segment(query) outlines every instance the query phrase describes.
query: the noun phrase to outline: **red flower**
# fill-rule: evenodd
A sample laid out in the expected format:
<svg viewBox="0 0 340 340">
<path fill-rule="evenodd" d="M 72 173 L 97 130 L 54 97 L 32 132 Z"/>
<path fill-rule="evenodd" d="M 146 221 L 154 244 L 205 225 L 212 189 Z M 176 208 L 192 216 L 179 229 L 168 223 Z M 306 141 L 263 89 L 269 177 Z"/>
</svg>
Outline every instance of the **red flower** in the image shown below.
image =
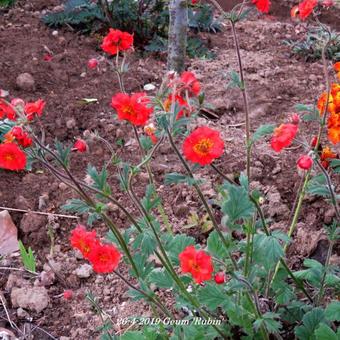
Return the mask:
<svg viewBox="0 0 340 340">
<path fill-rule="evenodd" d="M 211 258 L 212 257 L 202 250 L 197 251 L 193 245 L 192 245 L 185 248 L 183 252 L 179 254 L 180 265 L 183 273 L 191 273 L 196 283 L 200 284 L 204 281 L 212 279 L 211 278 L 214 270 Z"/>
<path fill-rule="evenodd" d="M 188 91 L 189 96 L 198 96 L 200 92 L 200 84 L 193 72 L 186 71 L 184 72 L 183 72 L 180 78 L 181 84 L 179 89 L 181 92 L 184 91 Z"/>
<path fill-rule="evenodd" d="M 318 2 L 317 0 L 305 0 L 299 4 L 298 11 L 299 16 L 301 20 L 305 20 L 313 11 L 316 6 L 317 6 Z"/>
<path fill-rule="evenodd" d="M 110 29 L 108 34 L 104 38 L 101 47 L 104 51 L 112 55 L 116 55 L 120 51 L 124 51 L 130 49 L 133 44 L 133 35 L 129 34 L 130 33 L 119 31 L 121 30 Z"/>
<path fill-rule="evenodd" d="M 10 120 L 15 121 L 16 119 L 16 113 L 12 106 L 8 104 L 2 99 L 0 97 L 0 119 L 4 119 L 7 118 Z"/>
<path fill-rule="evenodd" d="M 96 238 L 96 232 L 94 231 L 90 232 L 86 231 L 85 227 L 81 225 L 78 225 L 73 231 L 72 229 L 70 240 L 72 247 L 77 249 L 80 250 L 85 259 L 88 259 L 89 255 L 93 249 L 93 247 L 99 243 L 99 242 Z"/>
<path fill-rule="evenodd" d="M 64 299 L 67 300 L 71 300 L 73 297 L 73 291 L 71 290 L 64 290 L 63 295 Z"/>
<path fill-rule="evenodd" d="M 307 155 L 303 155 L 298 159 L 297 164 L 298 168 L 304 170 L 308 170 L 312 167 L 313 163 L 313 161 L 311 157 Z"/>
<path fill-rule="evenodd" d="M 88 68 L 93 69 L 95 69 L 98 65 L 99 63 L 97 59 L 96 58 L 93 58 L 89 59 L 87 64 Z"/>
<path fill-rule="evenodd" d="M 77 151 L 82 153 L 87 151 L 88 147 L 86 142 L 84 140 L 80 139 L 78 139 L 74 144 L 73 148 Z"/>
<path fill-rule="evenodd" d="M 135 93 L 130 96 L 124 93 L 118 93 L 112 97 L 111 105 L 117 112 L 119 120 L 126 120 L 137 126 L 145 125 L 149 118 L 151 113 L 153 112 L 153 108 L 149 107 L 150 101 L 146 96 L 146 93 Z"/>
<path fill-rule="evenodd" d="M 24 109 L 25 113 L 26 116 L 28 120 L 33 120 L 36 114 L 38 117 L 42 116 L 43 110 L 45 106 L 46 103 L 41 99 L 38 100 L 34 102 L 31 102 L 26 104 Z"/>
<path fill-rule="evenodd" d="M 320 156 L 321 163 L 326 170 L 329 166 L 331 160 L 334 159 L 338 158 L 337 154 L 332 151 L 330 147 L 327 146 L 322 149 L 322 152 Z"/>
<path fill-rule="evenodd" d="M 224 272 L 219 272 L 215 274 L 214 279 L 216 284 L 223 284 L 225 281 L 225 276 Z"/>
<path fill-rule="evenodd" d="M 14 143 L 6 143 L 4 144 L 0 144 L 0 168 L 3 168 L 9 170 L 21 170 L 25 169 L 27 160 L 26 159 L 26 154 Z"/>
<path fill-rule="evenodd" d="M 27 132 L 24 131 L 21 127 L 17 126 L 14 126 L 10 132 L 11 134 L 20 145 L 25 148 L 30 147 L 32 144 L 32 140 L 29 136 Z"/>
<path fill-rule="evenodd" d="M 284 148 L 289 146 L 292 142 L 296 135 L 298 131 L 298 127 L 297 125 L 288 123 L 289 124 L 282 124 L 277 128 L 274 131 L 274 133 L 271 140 L 271 146 L 274 151 L 279 152 Z"/>
<path fill-rule="evenodd" d="M 197 163 L 203 166 L 212 163 L 213 160 L 220 157 L 223 153 L 224 147 L 224 143 L 220 136 L 219 132 L 209 128 L 209 127 L 204 126 L 198 128 L 194 131 L 184 140 L 183 147 L 183 152 L 186 158 L 187 159 L 195 163 Z"/>
<path fill-rule="evenodd" d="M 156 144 L 158 139 L 157 138 L 156 134 L 155 136 L 156 128 L 152 122 L 144 127 L 144 131 L 146 134 L 151 140 L 153 144 Z"/>
<path fill-rule="evenodd" d="M 120 261 L 121 255 L 114 245 L 108 245 L 96 244 L 91 251 L 89 255 L 89 260 L 91 263 L 95 272 L 100 273 L 107 273 L 111 272 L 116 269 Z"/>
<path fill-rule="evenodd" d="M 270 8 L 271 2 L 268 0 L 252 0 L 252 3 L 255 4 L 258 10 L 263 13 L 268 13 Z"/>
</svg>

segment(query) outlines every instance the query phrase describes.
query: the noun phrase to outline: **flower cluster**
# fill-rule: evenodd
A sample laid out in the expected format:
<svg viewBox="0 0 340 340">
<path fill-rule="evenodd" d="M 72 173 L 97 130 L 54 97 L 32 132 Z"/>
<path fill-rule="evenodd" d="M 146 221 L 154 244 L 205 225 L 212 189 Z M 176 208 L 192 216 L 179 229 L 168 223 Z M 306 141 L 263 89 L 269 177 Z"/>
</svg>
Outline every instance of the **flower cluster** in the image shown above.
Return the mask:
<svg viewBox="0 0 340 340">
<path fill-rule="evenodd" d="M 322 93 L 318 101 L 317 106 L 321 116 L 325 113 L 327 106 L 327 111 L 329 115 L 327 122 L 328 132 L 328 139 L 334 144 L 340 143 L 340 84 L 332 83 L 331 90 L 329 94 L 326 92 Z M 327 97 L 328 99 L 328 105 L 327 102 Z"/>
<path fill-rule="evenodd" d="M 85 227 L 79 224 L 71 233 L 70 241 L 73 248 L 80 250 L 84 258 L 88 260 L 92 265 L 95 272 L 100 273 L 109 273 L 117 268 L 121 257 L 121 255 L 114 245 L 110 244 L 102 244 L 96 235 L 95 231 L 90 232 L 86 231 Z"/>
</svg>

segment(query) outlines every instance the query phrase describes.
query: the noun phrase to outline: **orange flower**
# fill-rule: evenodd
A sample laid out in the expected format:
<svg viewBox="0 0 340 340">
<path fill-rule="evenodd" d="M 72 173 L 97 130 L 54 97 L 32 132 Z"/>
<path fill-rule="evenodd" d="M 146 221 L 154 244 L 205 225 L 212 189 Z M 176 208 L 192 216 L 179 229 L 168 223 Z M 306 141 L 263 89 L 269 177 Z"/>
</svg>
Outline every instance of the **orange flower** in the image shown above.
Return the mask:
<svg viewBox="0 0 340 340">
<path fill-rule="evenodd" d="M 329 141 L 333 143 L 334 145 L 340 142 L 340 127 L 336 127 L 338 128 L 332 128 L 328 129 L 328 137 Z"/>
<path fill-rule="evenodd" d="M 335 71 L 338 72 L 340 72 L 340 62 L 336 62 L 333 66 Z"/>
<path fill-rule="evenodd" d="M 25 109 L 25 114 L 28 120 L 30 121 L 34 119 L 36 115 L 40 117 L 41 116 L 42 116 L 44 108 L 46 103 L 41 99 L 36 100 L 38 101 L 27 103 L 25 106 L 24 111 Z"/>
<path fill-rule="evenodd" d="M 183 146 L 183 152 L 187 160 L 189 160 L 194 163 L 197 163 L 203 166 L 212 163 L 214 159 L 219 158 L 223 154 L 224 148 L 224 143 L 220 136 L 219 132 L 209 128 L 209 127 L 204 126 L 198 128 L 191 133 L 184 141 Z"/>
<path fill-rule="evenodd" d="M 333 159 L 337 158 L 337 154 L 333 152 L 329 146 L 327 146 L 322 149 L 322 152 L 320 157 L 321 163 L 325 169 L 327 169 L 330 163 L 329 161 L 332 159 Z"/>
<path fill-rule="evenodd" d="M 177 113 L 176 120 L 178 120 L 183 117 L 189 117 L 190 115 L 189 105 L 188 105 L 187 101 L 183 99 L 180 95 L 175 95 L 174 101 L 180 108 L 179 112 Z M 173 99 L 173 94 L 170 94 L 166 100 L 164 102 L 164 107 L 167 112 L 169 112 L 171 108 L 171 106 Z"/>
<path fill-rule="evenodd" d="M 6 143 L 4 144 L 0 144 L 0 168 L 16 171 L 25 169 L 27 160 L 26 159 L 26 154 L 14 143 Z"/>
<path fill-rule="evenodd" d="M 305 20 L 313 11 L 316 6 L 317 6 L 318 2 L 317 0 L 305 0 L 300 3 L 298 8 L 299 10 L 299 16 L 301 20 Z"/>
</svg>

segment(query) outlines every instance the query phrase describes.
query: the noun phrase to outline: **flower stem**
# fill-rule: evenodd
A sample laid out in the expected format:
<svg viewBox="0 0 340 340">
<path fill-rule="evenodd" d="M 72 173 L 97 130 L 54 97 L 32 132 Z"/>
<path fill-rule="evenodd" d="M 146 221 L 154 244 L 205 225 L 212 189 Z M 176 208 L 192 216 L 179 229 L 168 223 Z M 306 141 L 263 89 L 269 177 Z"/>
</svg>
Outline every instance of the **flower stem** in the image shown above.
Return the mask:
<svg viewBox="0 0 340 340">
<path fill-rule="evenodd" d="M 250 124 L 249 107 L 246 88 L 243 67 L 242 60 L 240 52 L 239 40 L 236 31 L 235 22 L 232 20 L 230 20 L 234 41 L 237 58 L 239 69 L 241 85 L 240 86 L 240 91 L 241 89 L 244 105 L 245 115 L 246 149 L 246 172 L 249 183 L 250 181 L 251 172 L 250 174 L 251 153 L 250 129 Z"/>
</svg>

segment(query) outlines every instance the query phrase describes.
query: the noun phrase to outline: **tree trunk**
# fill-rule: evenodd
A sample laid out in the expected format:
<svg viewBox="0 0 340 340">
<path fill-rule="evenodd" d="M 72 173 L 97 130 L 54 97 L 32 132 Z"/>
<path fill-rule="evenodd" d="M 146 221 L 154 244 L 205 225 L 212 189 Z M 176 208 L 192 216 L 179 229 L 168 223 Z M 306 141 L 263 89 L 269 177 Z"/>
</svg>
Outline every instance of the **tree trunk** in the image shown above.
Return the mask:
<svg viewBox="0 0 340 340">
<path fill-rule="evenodd" d="M 187 0 L 170 0 L 169 10 L 170 18 L 169 26 L 168 43 L 168 70 L 173 70 L 180 73 L 185 69 L 185 65 L 187 42 L 188 15 Z"/>
</svg>

